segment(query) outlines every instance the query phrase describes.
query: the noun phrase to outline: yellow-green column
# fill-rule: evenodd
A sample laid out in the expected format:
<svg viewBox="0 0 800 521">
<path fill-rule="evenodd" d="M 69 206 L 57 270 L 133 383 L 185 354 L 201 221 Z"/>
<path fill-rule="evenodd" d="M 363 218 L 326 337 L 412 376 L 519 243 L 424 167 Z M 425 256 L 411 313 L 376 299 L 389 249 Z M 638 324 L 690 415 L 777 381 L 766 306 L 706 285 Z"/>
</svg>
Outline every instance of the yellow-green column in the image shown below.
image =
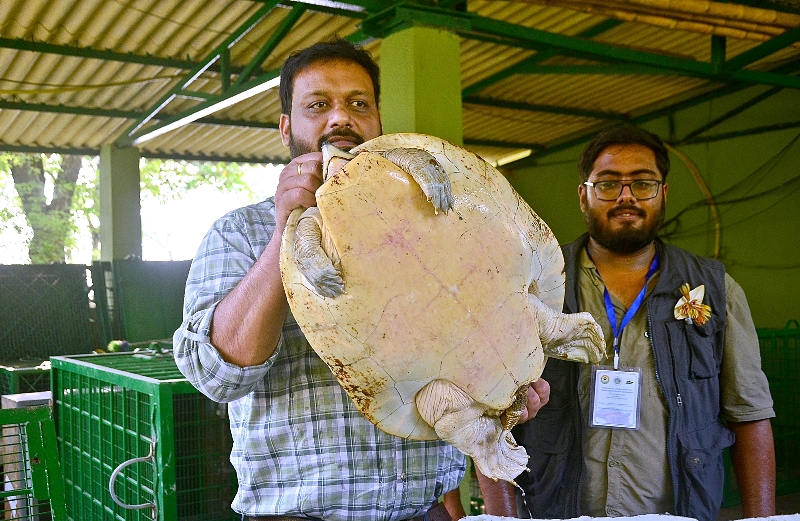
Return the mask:
<svg viewBox="0 0 800 521">
<path fill-rule="evenodd" d="M 142 256 L 142 247 L 140 191 L 139 151 L 136 147 L 120 148 L 113 145 L 106 145 L 101 148 L 99 189 L 100 193 L 100 224 L 101 260 L 108 261 L 125 258 L 130 255 Z"/>
<path fill-rule="evenodd" d="M 463 143 L 459 37 L 451 32 L 427 27 L 412 27 L 390 35 L 383 39 L 380 52 L 381 92 L 380 106 L 384 133 L 417 132 L 436 136 L 459 145 Z"/>
</svg>

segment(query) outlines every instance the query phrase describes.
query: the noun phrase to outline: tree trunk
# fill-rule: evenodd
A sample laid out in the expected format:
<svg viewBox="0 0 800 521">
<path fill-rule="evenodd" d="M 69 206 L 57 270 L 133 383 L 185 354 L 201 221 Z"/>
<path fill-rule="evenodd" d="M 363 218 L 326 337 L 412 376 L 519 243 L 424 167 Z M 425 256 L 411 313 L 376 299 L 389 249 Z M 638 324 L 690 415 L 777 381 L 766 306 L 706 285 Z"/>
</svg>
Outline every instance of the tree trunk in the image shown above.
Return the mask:
<svg viewBox="0 0 800 521">
<path fill-rule="evenodd" d="M 45 177 L 42 154 L 25 154 L 23 163 L 12 166 L 11 172 L 17 192 L 21 199 L 26 219 L 34 232 L 29 247 L 30 262 L 35 264 L 56 262 L 63 263 L 66 259 L 66 245 L 73 229 L 73 225 L 70 211 L 81 166 L 81 156 L 73 155 L 62 155 L 61 171 L 53 176 L 54 189 L 52 199 L 48 205 L 45 190 Z"/>
</svg>

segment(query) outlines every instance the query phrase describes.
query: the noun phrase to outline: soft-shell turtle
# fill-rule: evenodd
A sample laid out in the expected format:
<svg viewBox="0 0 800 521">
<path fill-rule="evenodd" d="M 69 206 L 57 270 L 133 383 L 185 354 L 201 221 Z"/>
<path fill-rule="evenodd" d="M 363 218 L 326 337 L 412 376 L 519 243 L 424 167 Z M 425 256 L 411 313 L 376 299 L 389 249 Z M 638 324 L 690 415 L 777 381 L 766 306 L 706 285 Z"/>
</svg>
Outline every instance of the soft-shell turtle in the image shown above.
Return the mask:
<svg viewBox="0 0 800 521">
<path fill-rule="evenodd" d="M 509 431 L 520 417 L 529 384 L 540 376 L 546 355 L 582 361 L 599 361 L 603 333 L 588 313 L 569 315 L 561 314 L 564 292 L 563 255 L 550 229 L 527 205 L 499 172 L 474 154 L 441 139 L 421 134 L 390 134 L 366 142 L 345 154 L 327 145 L 323 149 L 325 182 L 316 192 L 317 208 L 295 211 L 289 218 L 281 249 L 281 272 L 291 311 L 315 351 L 325 361 L 364 416 L 386 432 L 409 439 L 444 439 L 471 457 L 484 476 L 511 481 L 526 467 L 527 453 L 515 443 Z"/>
</svg>

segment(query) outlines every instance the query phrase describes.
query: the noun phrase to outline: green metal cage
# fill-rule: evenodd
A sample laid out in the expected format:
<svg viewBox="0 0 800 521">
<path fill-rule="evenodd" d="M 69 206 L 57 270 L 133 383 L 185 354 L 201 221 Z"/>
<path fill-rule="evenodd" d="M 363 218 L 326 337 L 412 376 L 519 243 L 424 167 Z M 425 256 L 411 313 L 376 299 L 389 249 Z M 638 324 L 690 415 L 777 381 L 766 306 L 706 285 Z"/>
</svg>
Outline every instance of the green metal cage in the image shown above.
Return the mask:
<svg viewBox="0 0 800 521">
<path fill-rule="evenodd" d="M 210 521 L 238 519 L 230 507 L 236 488 L 235 473 L 229 461 L 232 442 L 225 409 L 199 393 L 179 372 L 169 351 L 62 356 L 50 358 L 54 409 L 65 482 L 68 516 L 72 521 Z"/>
<path fill-rule="evenodd" d="M 776 416 L 771 421 L 775 446 L 776 464 L 776 495 L 785 495 L 800 491 L 800 449 L 796 443 L 800 435 L 800 379 L 800 323 L 796 320 L 789 320 L 783 329 L 757 329 L 762 362 L 762 368 L 768 379 Z M 726 478 L 723 506 L 740 505 L 740 498 L 729 455 L 725 452 Z"/>
<path fill-rule="evenodd" d="M 23 521 L 66 521 L 66 515 L 63 483 L 60 466 L 54 425 L 50 407 L 46 406 L 0 409 L 0 424 L 2 428 L 0 439 L 0 454 L 2 458 L 3 478 L 4 485 L 0 491 L 0 518 L 6 520 Z"/>
<path fill-rule="evenodd" d="M 45 361 L 36 360 L 25 362 L 6 362 L 0 366 L 0 395 L 46 391 L 50 391 L 50 361 Z"/>
</svg>

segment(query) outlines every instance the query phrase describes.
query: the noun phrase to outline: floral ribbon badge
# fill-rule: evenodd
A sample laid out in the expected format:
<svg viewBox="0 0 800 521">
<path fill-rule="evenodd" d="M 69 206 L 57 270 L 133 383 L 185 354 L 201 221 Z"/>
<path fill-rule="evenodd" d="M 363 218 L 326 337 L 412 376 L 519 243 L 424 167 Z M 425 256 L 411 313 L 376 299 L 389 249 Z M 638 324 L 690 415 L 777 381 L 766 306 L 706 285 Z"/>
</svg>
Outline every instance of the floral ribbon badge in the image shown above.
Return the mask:
<svg viewBox="0 0 800 521">
<path fill-rule="evenodd" d="M 711 306 L 702 303 L 706 286 L 702 285 L 690 290 L 690 284 L 684 283 L 680 289 L 682 296 L 675 305 L 674 312 L 674 317 L 679 320 L 686 320 L 690 323 L 695 322 L 701 326 L 707 322 L 711 315 Z"/>
</svg>

